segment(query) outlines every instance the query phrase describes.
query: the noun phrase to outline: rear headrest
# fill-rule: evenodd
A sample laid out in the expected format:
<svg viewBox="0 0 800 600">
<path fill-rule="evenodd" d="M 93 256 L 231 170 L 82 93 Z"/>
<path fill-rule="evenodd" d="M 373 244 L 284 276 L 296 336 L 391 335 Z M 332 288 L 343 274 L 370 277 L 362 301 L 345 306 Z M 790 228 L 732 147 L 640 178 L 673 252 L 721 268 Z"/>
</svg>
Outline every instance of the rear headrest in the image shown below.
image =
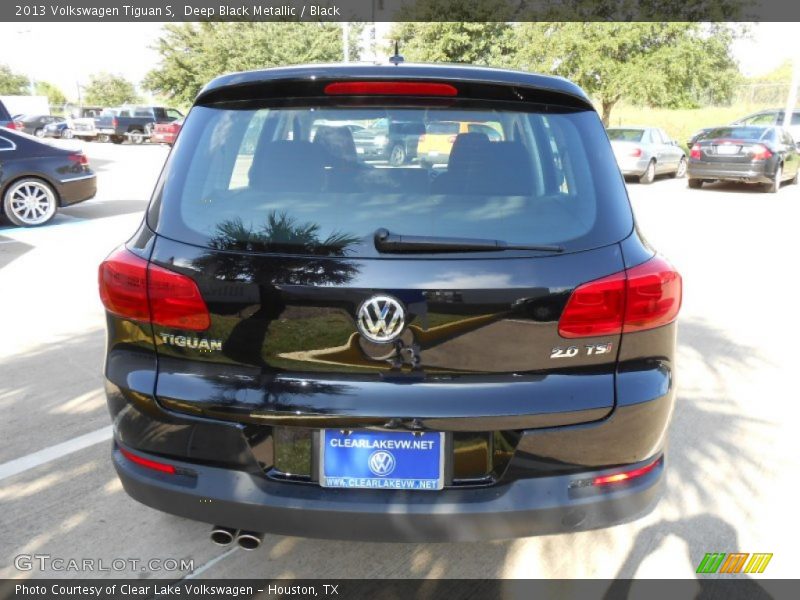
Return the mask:
<svg viewBox="0 0 800 600">
<path fill-rule="evenodd" d="M 458 134 L 451 150 L 448 162 L 448 171 L 451 172 L 468 170 L 474 167 L 485 159 L 486 148 L 490 143 L 488 136 L 484 133 L 476 132 Z"/>
<path fill-rule="evenodd" d="M 266 191 L 308 192 L 321 191 L 324 181 L 325 153 L 321 146 L 303 141 L 276 141 L 260 145 L 254 157 L 249 173 L 250 187 L 257 187 Z"/>
<path fill-rule="evenodd" d="M 319 126 L 316 131 L 313 143 L 323 149 L 330 156 L 329 164 L 343 164 L 350 165 L 357 164 L 358 160 L 356 148 L 351 130 L 344 126 Z"/>
</svg>

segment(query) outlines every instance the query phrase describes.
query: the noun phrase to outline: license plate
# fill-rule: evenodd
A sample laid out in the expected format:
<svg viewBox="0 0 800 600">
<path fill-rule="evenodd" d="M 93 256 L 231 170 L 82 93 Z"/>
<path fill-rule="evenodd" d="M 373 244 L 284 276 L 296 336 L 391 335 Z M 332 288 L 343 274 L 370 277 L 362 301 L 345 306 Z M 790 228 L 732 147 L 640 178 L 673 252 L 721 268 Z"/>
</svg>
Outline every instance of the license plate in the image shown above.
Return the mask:
<svg viewBox="0 0 800 600">
<path fill-rule="evenodd" d="M 721 145 L 717 147 L 717 154 L 724 155 L 734 155 L 739 153 L 739 146 L 733 145 Z"/>
<path fill-rule="evenodd" d="M 444 433 L 427 432 L 417 434 L 410 432 L 391 432 L 323 430 L 321 434 L 320 451 L 320 486 L 335 488 L 357 488 L 405 490 L 438 490 L 443 488 Z"/>
<path fill-rule="evenodd" d="M 116 130 L 112 129 L 100 129 L 99 132 L 103 134 L 114 134 Z"/>
</svg>

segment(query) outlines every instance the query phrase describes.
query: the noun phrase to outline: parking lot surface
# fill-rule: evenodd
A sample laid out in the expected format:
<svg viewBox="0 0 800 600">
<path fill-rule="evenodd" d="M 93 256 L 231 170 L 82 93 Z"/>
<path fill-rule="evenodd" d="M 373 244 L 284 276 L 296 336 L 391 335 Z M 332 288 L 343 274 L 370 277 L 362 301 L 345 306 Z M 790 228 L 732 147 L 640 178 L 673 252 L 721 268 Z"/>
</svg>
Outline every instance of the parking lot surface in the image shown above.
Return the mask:
<svg viewBox="0 0 800 600">
<path fill-rule="evenodd" d="M 98 198 L 62 211 L 48 227 L 24 230 L 0 223 L 0 440 L 0 577 L 318 577 L 322 578 L 493 577 L 691 577 L 706 552 L 769 552 L 775 555 L 762 577 L 796 576 L 794 498 L 800 463 L 796 431 L 800 410 L 793 378 L 797 365 L 797 229 L 800 222 L 800 186 L 786 186 L 775 196 L 741 185 L 717 184 L 689 191 L 685 180 L 659 179 L 651 185 L 629 184 L 631 199 L 644 235 L 683 273 L 685 296 L 679 331 L 679 391 L 670 435 L 666 492 L 656 511 L 638 521 L 604 530 L 506 541 L 453 544 L 387 544 L 323 541 L 269 535 L 255 553 L 213 546 L 208 539 L 209 526 L 160 513 L 128 499 L 117 480 L 109 458 L 111 431 L 102 388 L 104 315 L 96 290 L 97 264 L 135 230 L 168 151 L 166 147 L 99 144 L 82 144 L 98 174 Z M 138 567 L 92 572 L 17 569 L 15 556 L 41 553 L 60 558 L 111 560 L 191 559 L 195 568 L 175 572 Z"/>
</svg>

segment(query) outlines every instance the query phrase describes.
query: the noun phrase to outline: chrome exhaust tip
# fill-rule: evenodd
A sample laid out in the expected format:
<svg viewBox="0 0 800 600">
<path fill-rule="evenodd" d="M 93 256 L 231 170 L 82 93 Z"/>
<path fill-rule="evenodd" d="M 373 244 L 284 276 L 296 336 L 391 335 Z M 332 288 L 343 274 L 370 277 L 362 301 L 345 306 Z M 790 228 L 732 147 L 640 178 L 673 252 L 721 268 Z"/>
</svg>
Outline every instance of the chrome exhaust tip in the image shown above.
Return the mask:
<svg viewBox="0 0 800 600">
<path fill-rule="evenodd" d="M 236 538 L 236 540 L 240 548 L 247 551 L 252 551 L 257 549 L 261 544 L 263 539 L 263 535 L 264 534 L 250 531 L 241 531 Z"/>
<path fill-rule="evenodd" d="M 211 531 L 210 538 L 213 543 L 220 546 L 226 546 L 232 543 L 237 536 L 239 531 L 235 529 L 221 526 L 214 526 Z"/>
</svg>

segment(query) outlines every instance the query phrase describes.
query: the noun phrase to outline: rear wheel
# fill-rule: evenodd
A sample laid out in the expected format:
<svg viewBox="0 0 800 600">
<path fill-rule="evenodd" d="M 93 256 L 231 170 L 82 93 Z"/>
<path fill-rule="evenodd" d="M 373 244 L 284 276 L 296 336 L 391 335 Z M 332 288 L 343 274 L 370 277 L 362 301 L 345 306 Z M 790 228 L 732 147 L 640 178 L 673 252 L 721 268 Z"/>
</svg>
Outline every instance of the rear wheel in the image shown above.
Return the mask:
<svg viewBox="0 0 800 600">
<path fill-rule="evenodd" d="M 110 135 L 110 141 L 115 144 L 122 144 L 124 140 L 123 136 L 116 135 L 112 135 L 111 137 Z"/>
<path fill-rule="evenodd" d="M 777 193 L 779 192 L 782 179 L 782 170 L 781 166 L 778 166 L 775 174 L 773 179 L 771 183 L 765 185 L 764 191 L 771 193 Z"/>
<path fill-rule="evenodd" d="M 143 131 L 138 129 L 130 132 L 129 136 L 132 143 L 139 145 L 143 144 L 145 140 L 145 135 Z"/>
<path fill-rule="evenodd" d="M 74 135 L 71 129 L 67 128 L 62 131 L 61 136 L 64 139 L 73 139 Z"/>
<path fill-rule="evenodd" d="M 703 184 L 703 180 L 701 179 L 689 179 L 688 182 L 688 187 L 692 189 L 699 189 L 701 188 Z"/>
<path fill-rule="evenodd" d="M 686 175 L 687 166 L 686 157 L 681 157 L 676 170 L 673 175 L 673 177 L 678 178 L 682 178 Z"/>
<path fill-rule="evenodd" d="M 397 144 L 392 147 L 389 158 L 389 163 L 394 166 L 400 166 L 404 164 L 406 160 L 406 152 L 405 147 L 401 144 Z"/>
<path fill-rule="evenodd" d="M 646 170 L 644 174 L 639 178 L 639 182 L 643 184 L 649 184 L 653 182 L 655 177 L 655 161 L 650 161 Z"/>
<path fill-rule="evenodd" d="M 45 132 L 43 128 L 38 128 L 34 130 L 34 135 L 39 138 L 43 138 L 45 134 Z"/>
<path fill-rule="evenodd" d="M 50 221 L 55 215 L 57 210 L 57 197 L 54 189 L 47 183 L 39 179 L 27 178 L 14 183 L 6 192 L 3 199 L 3 207 L 6 217 L 15 225 L 25 227 L 34 227 L 43 225 Z"/>
</svg>

